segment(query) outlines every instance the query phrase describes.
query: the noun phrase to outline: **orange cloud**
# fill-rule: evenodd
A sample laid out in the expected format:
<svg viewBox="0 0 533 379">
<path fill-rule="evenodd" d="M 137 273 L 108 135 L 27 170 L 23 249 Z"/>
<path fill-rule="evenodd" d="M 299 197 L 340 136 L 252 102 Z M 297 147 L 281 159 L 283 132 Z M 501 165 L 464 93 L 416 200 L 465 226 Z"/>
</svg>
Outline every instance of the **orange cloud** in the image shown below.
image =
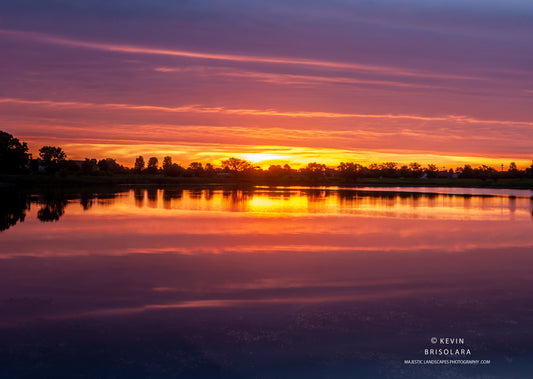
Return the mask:
<svg viewBox="0 0 533 379">
<path fill-rule="evenodd" d="M 286 85 L 310 85 L 319 83 L 322 84 L 340 84 L 344 85 L 348 84 L 385 86 L 409 88 L 444 89 L 451 90 L 454 88 L 434 85 L 428 85 L 396 81 L 374 80 L 360 79 L 349 77 L 336 77 L 312 75 L 304 75 L 284 74 L 250 71 L 226 70 L 201 68 L 201 69 L 174 67 L 156 67 L 154 71 L 163 73 L 182 72 L 191 72 L 189 71 L 202 72 L 209 71 L 212 75 L 253 79 L 264 82 Z"/>
<path fill-rule="evenodd" d="M 190 105 L 175 107 L 148 105 L 142 105 L 111 103 L 71 102 L 65 102 L 49 100 L 29 100 L 13 98 L 0 98 L 0 103 L 12 103 L 55 107 L 78 108 L 97 108 L 140 111 L 153 111 L 179 113 L 215 113 L 231 115 L 265 116 L 284 117 L 327 118 L 358 118 L 407 120 L 430 121 L 449 121 L 457 123 L 480 124 L 515 125 L 520 126 L 533 126 L 533 122 L 504 120 L 495 120 L 479 119 L 463 115 L 425 116 L 413 114 L 368 114 L 313 111 L 280 111 L 272 109 L 237 109 L 222 107 L 207 107 L 199 105 Z"/>
</svg>

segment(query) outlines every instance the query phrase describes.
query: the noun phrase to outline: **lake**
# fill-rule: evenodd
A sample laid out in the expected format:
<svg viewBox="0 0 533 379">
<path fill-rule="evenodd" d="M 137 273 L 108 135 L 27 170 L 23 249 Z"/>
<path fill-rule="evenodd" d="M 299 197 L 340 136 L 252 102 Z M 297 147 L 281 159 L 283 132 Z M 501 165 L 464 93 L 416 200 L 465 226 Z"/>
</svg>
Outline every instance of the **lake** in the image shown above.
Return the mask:
<svg viewBox="0 0 533 379">
<path fill-rule="evenodd" d="M 0 230 L 0 377 L 13 378 L 134 378 L 215 377 L 338 378 L 527 377 L 533 370 L 533 191 L 523 190 L 436 188 L 307 188 L 301 187 L 235 189 L 214 187 L 196 188 L 165 188 L 127 187 L 103 190 L 28 192 L 2 191 Z"/>
</svg>

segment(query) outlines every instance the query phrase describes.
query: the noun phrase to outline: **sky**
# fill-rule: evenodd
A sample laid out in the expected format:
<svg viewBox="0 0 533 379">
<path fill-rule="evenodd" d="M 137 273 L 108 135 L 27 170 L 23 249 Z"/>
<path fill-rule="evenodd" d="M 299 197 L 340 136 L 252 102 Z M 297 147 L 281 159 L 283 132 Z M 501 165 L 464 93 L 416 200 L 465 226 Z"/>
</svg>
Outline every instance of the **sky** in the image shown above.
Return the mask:
<svg viewBox="0 0 533 379">
<path fill-rule="evenodd" d="M 341 162 L 373 163 L 382 161 L 435 163 L 449 168 L 469 164 L 507 165 L 513 160 L 520 167 L 530 166 L 533 154 L 533 2 L 526 0 L 453 0 L 444 2 L 427 0 L 330 0 L 326 1 L 266 0 L 181 0 L 0 0 L 0 128 L 27 143 L 35 157 L 42 145 L 61 146 L 70 159 L 111 157 L 131 167 L 137 155 L 162 157 L 169 155 L 184 166 L 193 161 L 218 163 L 231 156 L 246 159 L 262 166 L 289 163 L 296 167 L 315 161 L 334 166 Z"/>
</svg>

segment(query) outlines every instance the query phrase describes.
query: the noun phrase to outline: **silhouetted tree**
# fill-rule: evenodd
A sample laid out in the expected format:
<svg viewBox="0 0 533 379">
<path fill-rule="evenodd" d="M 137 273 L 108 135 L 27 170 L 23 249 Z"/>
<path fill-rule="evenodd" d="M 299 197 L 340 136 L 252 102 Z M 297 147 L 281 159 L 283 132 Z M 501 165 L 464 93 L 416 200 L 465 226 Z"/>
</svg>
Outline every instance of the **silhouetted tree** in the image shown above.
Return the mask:
<svg viewBox="0 0 533 379">
<path fill-rule="evenodd" d="M 81 167 L 82 172 L 85 174 L 89 174 L 96 170 L 97 164 L 97 163 L 96 159 L 93 159 L 85 158 L 84 162 L 82 162 Z"/>
<path fill-rule="evenodd" d="M 0 132 L 0 173 L 13 173 L 21 170 L 28 162 L 30 158 L 27 145 L 25 142 L 21 143 L 18 139 L 13 137 L 11 134 L 1 131 Z"/>
<path fill-rule="evenodd" d="M 138 173 L 139 173 L 144 169 L 145 165 L 145 164 L 143 156 L 140 156 L 136 158 L 134 166 L 134 170 Z"/>
<path fill-rule="evenodd" d="M 460 170 L 460 177 L 463 178 L 473 178 L 475 175 L 474 171 L 470 165 L 467 164 L 462 168 L 457 169 Z"/>
<path fill-rule="evenodd" d="M 158 170 L 158 159 L 155 157 L 150 157 L 148 161 L 147 167 L 145 171 L 145 172 L 149 174 L 156 174 Z"/>
<path fill-rule="evenodd" d="M 245 160 L 233 157 L 222 161 L 222 167 L 215 168 L 212 164 L 208 163 L 204 165 L 199 162 L 191 162 L 186 170 L 173 162 L 171 156 L 164 156 L 162 170 L 158 170 L 158 161 L 157 157 L 151 157 L 146 168 L 143 156 L 136 157 L 134 171 L 118 164 L 113 158 L 106 158 L 99 161 L 87 158 L 80 166 L 78 161 L 66 161 L 66 155 L 60 147 L 44 146 L 38 152 L 48 173 L 54 173 L 61 169 L 61 175 L 82 170 L 86 174 L 97 170 L 109 174 L 130 172 L 156 174 L 161 171 L 168 176 L 210 176 L 221 172 L 232 173 L 236 176 L 258 179 L 275 178 L 292 179 L 294 174 L 296 179 L 305 178 L 313 180 L 324 179 L 334 176 L 353 181 L 365 177 L 408 177 L 417 178 L 425 174 L 428 178 L 443 177 L 452 177 L 453 169 L 447 173 L 443 167 L 442 173 L 433 163 L 424 168 L 416 162 L 400 166 L 395 162 L 372 163 L 367 167 L 351 162 L 341 162 L 337 168 L 328 167 L 324 164 L 313 162 L 298 170 L 291 169 L 289 165 L 271 165 L 268 170 L 264 170 Z M 26 168 L 27 172 L 39 170 L 40 160 L 31 159 L 26 143 L 22 143 L 10 134 L 0 131 L 0 173 L 7 172 L 15 172 Z M 525 175 L 533 177 L 533 165 L 525 170 L 519 170 L 515 163 L 511 162 L 507 171 L 500 171 L 486 165 L 474 168 L 468 164 L 456 169 L 460 178 L 475 178 L 497 180 L 504 177 L 511 178 L 517 177 L 521 178 Z M 288 184 L 292 183 L 287 179 Z"/>
<path fill-rule="evenodd" d="M 368 172 L 370 177 L 377 177 L 381 175 L 381 171 L 379 166 L 377 163 L 373 163 L 368 166 Z"/>
<path fill-rule="evenodd" d="M 164 171 L 172 165 L 172 158 L 170 156 L 166 156 L 163 158 L 163 162 L 162 167 Z"/>
<path fill-rule="evenodd" d="M 63 163 L 63 167 L 69 172 L 77 172 L 81 171 L 81 166 L 77 161 L 71 160 L 67 160 Z"/>
<path fill-rule="evenodd" d="M 270 165 L 268 169 L 269 176 L 274 177 L 281 177 L 283 174 L 284 176 L 284 171 L 281 165 Z"/>
<path fill-rule="evenodd" d="M 409 164 L 409 166 L 410 176 L 415 177 L 419 177 L 422 175 L 423 171 L 422 167 L 419 163 L 415 162 L 413 162 Z"/>
<path fill-rule="evenodd" d="M 48 146 L 43 146 L 39 151 L 39 155 L 42 160 L 48 173 L 54 173 L 58 171 L 61 165 L 66 159 L 66 155 L 60 147 Z"/>
<path fill-rule="evenodd" d="M 206 176 L 211 176 L 215 175 L 216 171 L 212 164 L 211 163 L 207 163 L 205 166 L 204 171 Z"/>
<path fill-rule="evenodd" d="M 291 168 L 292 167 L 288 164 L 284 164 L 282 167 L 284 172 L 287 174 L 293 174 L 297 172 L 298 170 Z"/>
<path fill-rule="evenodd" d="M 109 158 L 105 158 L 97 162 L 98 168 L 99 168 L 101 172 L 110 173 L 123 173 L 126 171 L 125 167 L 117 163 L 115 159 Z"/>
<path fill-rule="evenodd" d="M 526 168 L 525 173 L 525 175 L 529 177 L 533 177 L 533 160 L 529 168 Z"/>
<path fill-rule="evenodd" d="M 181 175 L 185 172 L 184 168 L 179 165 L 175 163 L 174 163 L 169 166 L 167 166 L 164 170 L 165 175 L 173 177 L 176 177 Z"/>
<path fill-rule="evenodd" d="M 475 170 L 477 176 L 483 179 L 487 179 L 489 178 L 494 179 L 498 179 L 498 171 L 491 167 L 487 165 L 482 165 L 482 166 Z"/>
<path fill-rule="evenodd" d="M 399 168 L 398 172 L 399 176 L 404 178 L 412 176 L 412 173 L 407 165 L 403 165 Z"/>
<path fill-rule="evenodd" d="M 204 169 L 202 163 L 198 162 L 193 162 L 191 163 L 190 163 L 188 169 L 187 167 L 187 172 L 189 175 L 190 176 L 203 176 L 204 172 Z"/>
<path fill-rule="evenodd" d="M 507 176 L 513 178 L 522 177 L 523 175 L 523 173 L 519 171 L 515 162 L 511 162 L 509 165 L 508 171 L 507 172 Z"/>
<path fill-rule="evenodd" d="M 346 163 L 342 162 L 341 162 L 337 169 L 338 169 L 340 176 L 348 180 L 356 181 L 361 175 L 363 170 L 363 166 L 359 164 L 351 162 Z"/>
<path fill-rule="evenodd" d="M 326 170 L 327 168 L 325 164 L 321 164 L 316 162 L 311 162 L 313 163 L 309 163 L 306 167 L 301 169 L 300 172 L 306 176 L 309 179 L 313 181 L 317 180 L 317 179 L 326 175 Z"/>
<path fill-rule="evenodd" d="M 379 165 L 380 174 L 385 177 L 393 177 L 397 176 L 397 168 L 398 164 L 395 162 L 385 162 Z"/>
<path fill-rule="evenodd" d="M 222 166 L 224 170 L 236 173 L 241 173 L 254 168 L 254 166 L 249 162 L 245 160 L 237 158 L 232 157 L 228 159 L 221 162 Z"/>
<path fill-rule="evenodd" d="M 428 164 L 427 168 L 424 171 L 426 174 L 428 178 L 434 178 L 438 177 L 438 173 L 439 173 L 438 167 L 434 164 Z"/>
</svg>

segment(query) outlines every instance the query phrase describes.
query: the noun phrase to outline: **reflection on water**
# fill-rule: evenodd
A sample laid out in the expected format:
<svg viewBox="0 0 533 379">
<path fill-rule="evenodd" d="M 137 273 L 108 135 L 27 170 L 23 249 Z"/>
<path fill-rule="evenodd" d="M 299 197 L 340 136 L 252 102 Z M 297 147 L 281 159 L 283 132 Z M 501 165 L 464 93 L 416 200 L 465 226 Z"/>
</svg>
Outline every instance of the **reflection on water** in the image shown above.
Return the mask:
<svg viewBox="0 0 533 379">
<path fill-rule="evenodd" d="M 130 207 L 175 210 L 192 210 L 260 213 L 264 215 L 286 213 L 313 213 L 375 215 L 397 217 L 475 219 L 513 219 L 526 216 L 530 219 L 533 209 L 531 191 L 517 190 L 507 190 L 508 194 L 502 190 L 477 190 L 478 194 L 472 194 L 472 189 L 448 189 L 447 193 L 429 192 L 425 188 L 413 193 L 415 187 L 408 192 L 400 188 L 385 189 L 381 188 L 345 189 L 310 189 L 306 188 L 256 189 L 251 190 L 179 189 L 135 188 L 129 191 L 117 192 L 68 194 L 60 192 L 48 192 L 35 196 L 13 191 L 2 191 L 0 210 L 4 221 L 3 230 L 24 220 L 25 211 L 38 206 L 39 210 L 37 216 L 42 222 L 59 221 L 69 203 L 73 209 L 75 204 L 80 204 L 84 211 L 89 211 L 96 204 L 99 209 L 91 211 L 101 213 L 102 208 L 119 209 Z"/>
<path fill-rule="evenodd" d="M 47 193 L 44 197 L 40 202 L 42 207 L 38 210 L 37 217 L 41 222 L 49 222 L 58 221 L 65 211 L 65 207 L 67 206 L 67 200 L 61 194 L 51 193 Z"/>
<path fill-rule="evenodd" d="M 11 191 L 2 196 L 0 191 L 0 232 L 9 228 L 15 225 L 19 222 L 25 221 L 26 211 L 29 207 L 29 198 L 20 192 Z"/>
<path fill-rule="evenodd" d="M 55 192 L 36 194 L 7 193 L 1 197 L 0 270 L 0 329 L 5 337 L 0 344 L 0 377 L 35 376 L 45 367 L 50 367 L 49 377 L 68 377 L 60 367 L 84 367 L 81 357 L 102 350 L 106 357 L 98 372 L 77 371 L 78 377 L 114 377 L 127 371 L 129 377 L 164 377 L 169 369 L 185 377 L 259 377 L 347 377 L 393 377 L 398 372 L 409 373 L 404 377 L 464 377 L 465 370 L 456 367 L 424 369 L 403 366 L 403 359 L 422 359 L 429 336 L 465 337 L 476 358 L 494 360 L 489 372 L 479 367 L 468 372 L 473 375 L 499 373 L 504 377 L 518 377 L 530 371 L 533 354 L 533 296 L 527 289 L 532 287 L 533 235 L 531 191 L 485 190 L 481 193 L 455 189 L 420 189 L 416 192 L 397 189 L 256 188 L 252 189 L 197 188 L 136 188 L 121 191 L 73 193 Z M 147 366 L 138 366 L 136 362 L 152 362 Z"/>
<path fill-rule="evenodd" d="M 70 194 L 50 192 L 25 198 L 21 194 L 4 206 L 4 229 L 18 225 L 2 237 L 5 244 L 12 245 L 0 254 L 6 256 L 23 254 L 36 256 L 93 254 L 96 250 L 99 254 L 121 255 L 131 253 L 170 252 L 193 254 L 197 253 L 299 251 L 400 251 L 431 250 L 460 251 L 478 248 L 533 247 L 531 216 L 532 201 L 526 190 L 519 196 L 472 195 L 402 192 L 379 190 L 311 189 L 297 188 L 236 190 L 224 189 L 179 189 L 135 188 L 121 192 Z M 48 229 L 35 224 L 35 219 L 44 222 L 59 221 Z M 58 248 L 49 234 L 66 239 Z M 118 236 L 129 236 L 120 244 L 116 243 Z M 85 233 L 80 233 L 85 229 L 91 231 L 90 242 Z M 77 239 L 68 237 L 79 232 Z"/>
<path fill-rule="evenodd" d="M 354 217 L 447 220 L 491 220 L 495 221 L 531 219 L 533 209 L 531 191 L 517 190 L 507 190 L 509 194 L 501 190 L 476 190 L 480 193 L 473 196 L 472 189 L 448 189 L 443 193 L 444 189 L 436 189 L 434 193 L 422 188 L 417 192 L 408 192 L 400 188 L 385 189 L 381 188 L 344 189 L 288 188 L 269 189 L 259 188 L 248 190 L 226 189 L 179 189 L 136 188 L 120 192 L 86 192 L 78 193 L 47 192 L 37 195 L 30 195 L 12 191 L 2 191 L 0 210 L 2 217 L 2 231 L 24 220 L 28 211 L 31 219 L 37 208 L 37 219 L 43 222 L 58 221 L 66 212 L 73 216 L 80 214 L 78 204 L 88 216 L 108 216 L 118 211 L 146 217 L 172 216 L 181 217 L 184 212 L 193 211 L 212 212 L 192 214 L 204 216 L 208 214 L 217 217 L 217 212 L 239 212 L 246 213 L 241 217 L 278 217 L 307 215 L 315 217 L 326 216 L 349 216 Z M 162 209 L 170 211 L 161 213 Z M 141 213 L 134 209 L 142 209 Z"/>
</svg>

